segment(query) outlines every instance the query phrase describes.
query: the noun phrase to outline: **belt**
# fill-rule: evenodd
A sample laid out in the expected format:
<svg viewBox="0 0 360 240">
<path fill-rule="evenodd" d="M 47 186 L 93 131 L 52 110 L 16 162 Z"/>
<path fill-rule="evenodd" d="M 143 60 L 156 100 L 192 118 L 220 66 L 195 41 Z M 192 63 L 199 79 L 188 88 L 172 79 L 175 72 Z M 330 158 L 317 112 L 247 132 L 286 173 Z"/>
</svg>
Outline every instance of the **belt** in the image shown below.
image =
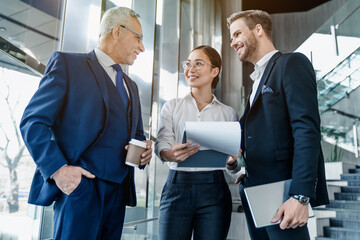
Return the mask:
<svg viewBox="0 0 360 240">
<path fill-rule="evenodd" d="M 226 182 L 223 171 L 222 170 L 208 171 L 204 171 L 190 172 L 171 170 L 170 168 L 167 180 L 168 182 L 175 183 L 203 184 L 210 183 L 217 183 Z"/>
</svg>

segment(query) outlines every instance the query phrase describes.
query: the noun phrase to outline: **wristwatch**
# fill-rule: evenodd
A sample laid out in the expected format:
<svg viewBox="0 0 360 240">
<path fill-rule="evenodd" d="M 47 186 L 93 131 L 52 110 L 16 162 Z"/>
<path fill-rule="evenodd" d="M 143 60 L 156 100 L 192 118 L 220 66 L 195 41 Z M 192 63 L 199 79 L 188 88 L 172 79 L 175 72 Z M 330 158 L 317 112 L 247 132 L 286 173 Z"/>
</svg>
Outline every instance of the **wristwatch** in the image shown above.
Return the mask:
<svg viewBox="0 0 360 240">
<path fill-rule="evenodd" d="M 303 195 L 292 195 L 291 197 L 299 201 L 301 204 L 306 205 L 310 202 L 310 198 Z"/>
<path fill-rule="evenodd" d="M 237 162 L 237 160 L 234 161 L 234 162 L 230 164 L 227 162 L 227 165 L 230 166 L 234 166 Z"/>
</svg>

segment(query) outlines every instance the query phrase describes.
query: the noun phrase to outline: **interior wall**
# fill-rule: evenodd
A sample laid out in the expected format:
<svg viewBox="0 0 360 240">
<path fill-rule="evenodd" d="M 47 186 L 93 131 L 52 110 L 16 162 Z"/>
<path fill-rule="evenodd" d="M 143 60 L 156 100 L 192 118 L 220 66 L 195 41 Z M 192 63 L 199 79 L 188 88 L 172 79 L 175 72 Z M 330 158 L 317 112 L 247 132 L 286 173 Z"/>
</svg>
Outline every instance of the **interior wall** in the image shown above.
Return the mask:
<svg viewBox="0 0 360 240">
<path fill-rule="evenodd" d="M 314 32 L 322 26 L 347 0 L 332 0 L 321 5 L 308 11 L 304 12 L 283 13 L 279 14 L 271 14 L 273 25 L 273 40 L 276 48 L 282 52 L 292 52 L 296 49 Z"/>
</svg>

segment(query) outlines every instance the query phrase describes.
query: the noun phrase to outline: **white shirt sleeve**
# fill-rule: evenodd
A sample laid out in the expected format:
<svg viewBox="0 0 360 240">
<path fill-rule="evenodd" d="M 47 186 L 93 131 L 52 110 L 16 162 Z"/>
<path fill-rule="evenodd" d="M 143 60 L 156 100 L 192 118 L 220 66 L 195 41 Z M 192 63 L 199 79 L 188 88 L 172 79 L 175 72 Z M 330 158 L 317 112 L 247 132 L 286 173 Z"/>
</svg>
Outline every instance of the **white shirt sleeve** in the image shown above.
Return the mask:
<svg viewBox="0 0 360 240">
<path fill-rule="evenodd" d="M 235 169 L 231 170 L 230 170 L 226 168 L 226 171 L 231 174 L 235 174 L 239 172 L 241 169 L 241 157 L 240 157 L 238 158 L 237 159 L 237 165 Z"/>
<path fill-rule="evenodd" d="M 240 157 L 238 158 L 237 159 L 237 167 L 235 169 L 231 170 L 230 170 L 226 168 L 226 171 L 231 174 L 235 174 L 238 173 L 241 169 L 241 157 Z M 238 118 L 237 112 L 232 108 L 231 114 L 231 118 L 229 118 L 233 120 L 231 121 L 236 121 L 240 120 Z"/>
<path fill-rule="evenodd" d="M 162 160 L 160 154 L 160 152 L 164 149 L 171 149 L 172 145 L 176 142 L 175 138 L 175 134 L 173 126 L 173 114 L 175 102 L 173 101 L 168 101 L 170 102 L 165 103 L 161 111 L 160 116 L 158 133 L 157 138 L 155 142 L 155 152 L 158 157 Z"/>
</svg>

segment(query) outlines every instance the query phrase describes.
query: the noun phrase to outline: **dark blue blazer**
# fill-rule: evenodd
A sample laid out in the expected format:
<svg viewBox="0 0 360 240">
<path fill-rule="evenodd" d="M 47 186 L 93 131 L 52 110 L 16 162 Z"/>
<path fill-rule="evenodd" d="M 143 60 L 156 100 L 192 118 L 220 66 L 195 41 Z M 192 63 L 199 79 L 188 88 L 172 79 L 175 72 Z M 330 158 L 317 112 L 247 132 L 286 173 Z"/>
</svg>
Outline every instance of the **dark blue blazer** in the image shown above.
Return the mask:
<svg viewBox="0 0 360 240">
<path fill-rule="evenodd" d="M 51 56 L 44 75 L 37 90 L 25 110 L 20 125 L 20 129 L 25 143 L 37 166 L 30 191 L 28 203 L 46 206 L 51 204 L 60 192 L 55 183 L 50 177 L 60 168 L 66 164 L 75 165 L 82 154 L 90 149 L 101 137 L 107 122 L 109 111 L 109 96 L 105 81 L 106 73 L 96 58 L 94 51 L 86 54 L 56 52 Z M 130 138 L 145 140 L 142 121 L 140 101 L 137 86 L 125 73 L 124 78 L 128 87 L 132 112 L 131 116 Z M 130 168 L 130 175 L 127 204 L 132 206 L 136 205 L 136 201 L 133 174 L 133 168 Z M 128 125 L 120 122 L 119 124 Z"/>
<path fill-rule="evenodd" d="M 242 148 L 246 156 L 245 160 L 248 177 L 247 186 L 251 186 L 273 182 L 293 178 L 289 194 L 300 194 L 310 197 L 313 206 L 321 205 L 328 203 L 328 199 L 324 169 L 324 162 L 321 147 L 320 118 L 318 108 L 317 91 L 315 74 L 312 65 L 304 55 L 299 53 L 282 54 L 278 51 L 270 60 L 260 81 L 252 106 L 250 107 L 248 102 L 244 113 L 240 120 L 242 128 Z"/>
</svg>

